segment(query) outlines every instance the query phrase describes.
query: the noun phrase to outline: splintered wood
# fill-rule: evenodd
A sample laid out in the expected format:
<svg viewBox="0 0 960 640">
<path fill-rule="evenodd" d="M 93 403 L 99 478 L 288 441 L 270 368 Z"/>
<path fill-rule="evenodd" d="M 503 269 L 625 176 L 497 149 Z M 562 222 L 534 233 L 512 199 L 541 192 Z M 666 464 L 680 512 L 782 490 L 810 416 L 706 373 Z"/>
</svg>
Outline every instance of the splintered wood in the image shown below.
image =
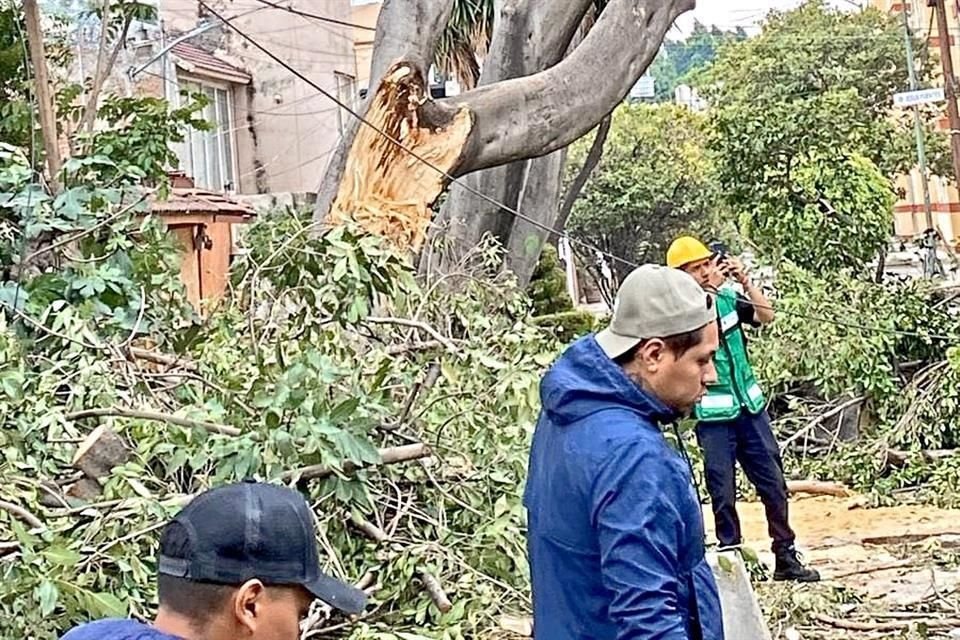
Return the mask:
<svg viewBox="0 0 960 640">
<path fill-rule="evenodd" d="M 374 129 L 361 123 L 349 153 L 343 178 L 328 218 L 333 225 L 353 220 L 369 232 L 383 236 L 398 248 L 416 252 L 422 247 L 432 215 L 430 207 L 446 187 L 447 179 Z M 411 64 L 401 62 L 394 65 L 385 75 L 365 116 L 366 120 L 427 162 L 449 174 L 460 161 L 473 124 L 471 115 L 465 107 L 454 112 L 439 109 L 430 99 L 423 74 Z"/>
</svg>

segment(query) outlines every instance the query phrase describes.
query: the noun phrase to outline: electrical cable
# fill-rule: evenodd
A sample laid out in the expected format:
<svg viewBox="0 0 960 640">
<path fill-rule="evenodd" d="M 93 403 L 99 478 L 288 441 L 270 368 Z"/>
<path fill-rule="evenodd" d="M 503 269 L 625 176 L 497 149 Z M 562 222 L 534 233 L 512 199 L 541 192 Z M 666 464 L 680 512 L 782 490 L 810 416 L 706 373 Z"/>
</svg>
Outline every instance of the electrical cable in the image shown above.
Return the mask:
<svg viewBox="0 0 960 640">
<path fill-rule="evenodd" d="M 199 4 L 215 17 L 221 20 L 224 24 L 289 72 L 335 103 L 354 117 L 361 123 L 373 130 L 399 149 L 441 176 L 452 184 L 456 184 L 479 198 L 544 231 L 564 238 L 573 245 L 577 245 L 601 255 L 635 268 L 641 266 L 639 263 L 617 256 L 551 227 L 527 216 L 516 208 L 502 203 L 474 188 L 457 177 L 438 167 L 351 108 L 337 97 L 316 83 L 265 47 L 254 38 L 232 23 L 225 21 L 219 13 L 203 0 L 198 0 Z M 957 340 L 957 336 L 896 330 L 843 321 L 790 311 L 780 311 L 784 314 L 866 332 L 882 333 L 892 335 L 949 341 Z M 748 300 L 753 306 L 761 306 L 754 303 Z M 269 0 L 257 0 L 262 3 Z"/>
</svg>

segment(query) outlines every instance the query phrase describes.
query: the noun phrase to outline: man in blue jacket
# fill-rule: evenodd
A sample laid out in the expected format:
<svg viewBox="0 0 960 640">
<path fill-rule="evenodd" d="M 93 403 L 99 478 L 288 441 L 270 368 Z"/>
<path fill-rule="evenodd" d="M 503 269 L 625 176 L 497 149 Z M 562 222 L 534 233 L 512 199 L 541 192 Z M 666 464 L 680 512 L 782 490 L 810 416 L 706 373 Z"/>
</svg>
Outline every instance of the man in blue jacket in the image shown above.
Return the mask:
<svg viewBox="0 0 960 640">
<path fill-rule="evenodd" d="M 352 615 L 363 611 L 367 600 L 365 593 L 320 572 L 312 511 L 299 492 L 277 485 L 246 482 L 212 489 L 194 499 L 162 530 L 158 560 L 158 588 L 159 610 L 153 625 L 126 619 L 103 620 L 83 625 L 67 633 L 62 640 L 299 640 L 299 624 L 315 598 Z"/>
<path fill-rule="evenodd" d="M 671 447 L 660 428 L 687 415 L 715 378 L 712 357 L 719 343 L 712 300 L 688 274 L 649 264 L 628 275 L 619 291 L 611 325 L 607 330 L 582 338 L 567 349 L 541 381 L 542 411 L 533 440 L 525 498 L 528 515 L 528 547 L 532 577 L 535 637 L 539 640 L 724 640 L 717 587 L 705 558 L 702 512 L 688 461 Z"/>
</svg>

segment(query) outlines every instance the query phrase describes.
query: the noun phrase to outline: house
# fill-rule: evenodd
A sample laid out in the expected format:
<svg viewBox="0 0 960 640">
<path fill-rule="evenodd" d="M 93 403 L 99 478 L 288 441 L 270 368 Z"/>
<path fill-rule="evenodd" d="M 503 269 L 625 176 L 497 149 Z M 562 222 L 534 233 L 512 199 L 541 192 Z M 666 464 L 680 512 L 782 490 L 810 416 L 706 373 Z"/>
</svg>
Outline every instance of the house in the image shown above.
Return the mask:
<svg viewBox="0 0 960 640">
<path fill-rule="evenodd" d="M 922 233 L 927 227 L 922 181 L 919 169 L 915 169 L 908 175 L 900 176 L 897 181 L 898 192 L 903 195 L 895 207 L 895 234 L 903 238 L 912 238 Z M 948 177 L 931 175 L 929 179 L 929 189 L 934 225 L 954 248 L 960 247 L 960 193 Z M 906 8 L 909 28 L 913 34 L 926 34 L 930 50 L 939 51 L 940 40 L 937 34 L 934 9 L 927 0 L 870 0 L 870 5 L 899 18 Z M 949 31 L 954 34 L 960 32 L 960 5 L 954 0 L 946 0 Z M 940 103 L 936 123 L 938 129 L 946 132 L 950 129 L 944 105 Z M 955 36 L 950 35 L 950 48 L 954 61 L 958 61 L 958 43 Z"/>
<path fill-rule="evenodd" d="M 237 251 L 237 232 L 253 217 L 253 208 L 244 202 L 303 201 L 296 195 L 312 194 L 352 115 L 262 50 L 226 26 L 197 0 L 142 0 L 156 9 L 156 17 L 133 22 L 104 88 L 119 95 L 163 97 L 176 107 L 184 103 L 187 94 L 203 94 L 208 102 L 200 116 L 211 125 L 210 131 L 190 130 L 184 142 L 176 145 L 179 169 L 188 185 L 176 185 L 168 202 L 152 202 L 152 210 L 162 217 L 183 248 L 181 275 L 192 303 L 199 309 L 224 295 L 231 256 Z M 350 0 L 312 0 L 299 6 L 313 16 L 299 15 L 270 0 L 205 0 L 207 5 L 282 61 L 351 108 L 359 103 Z M 73 15 L 75 52 L 74 79 L 83 81 L 94 73 L 101 27 L 96 16 L 79 10 Z"/>
</svg>

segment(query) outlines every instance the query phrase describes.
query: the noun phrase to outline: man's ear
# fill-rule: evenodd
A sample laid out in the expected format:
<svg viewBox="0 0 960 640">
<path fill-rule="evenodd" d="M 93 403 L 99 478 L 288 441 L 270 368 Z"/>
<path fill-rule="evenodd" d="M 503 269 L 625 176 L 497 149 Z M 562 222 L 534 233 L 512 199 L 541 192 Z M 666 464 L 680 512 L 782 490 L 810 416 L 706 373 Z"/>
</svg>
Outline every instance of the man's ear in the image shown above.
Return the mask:
<svg viewBox="0 0 960 640">
<path fill-rule="evenodd" d="M 638 349 L 637 358 L 641 367 L 648 371 L 653 372 L 657 371 L 662 361 L 666 350 L 666 346 L 663 340 L 656 338 L 647 341 Z"/>
<path fill-rule="evenodd" d="M 253 635 L 261 622 L 266 594 L 266 589 L 262 582 L 256 579 L 251 579 L 239 587 L 235 593 L 233 601 L 233 614 L 239 627 L 246 630 L 248 635 Z"/>
</svg>

